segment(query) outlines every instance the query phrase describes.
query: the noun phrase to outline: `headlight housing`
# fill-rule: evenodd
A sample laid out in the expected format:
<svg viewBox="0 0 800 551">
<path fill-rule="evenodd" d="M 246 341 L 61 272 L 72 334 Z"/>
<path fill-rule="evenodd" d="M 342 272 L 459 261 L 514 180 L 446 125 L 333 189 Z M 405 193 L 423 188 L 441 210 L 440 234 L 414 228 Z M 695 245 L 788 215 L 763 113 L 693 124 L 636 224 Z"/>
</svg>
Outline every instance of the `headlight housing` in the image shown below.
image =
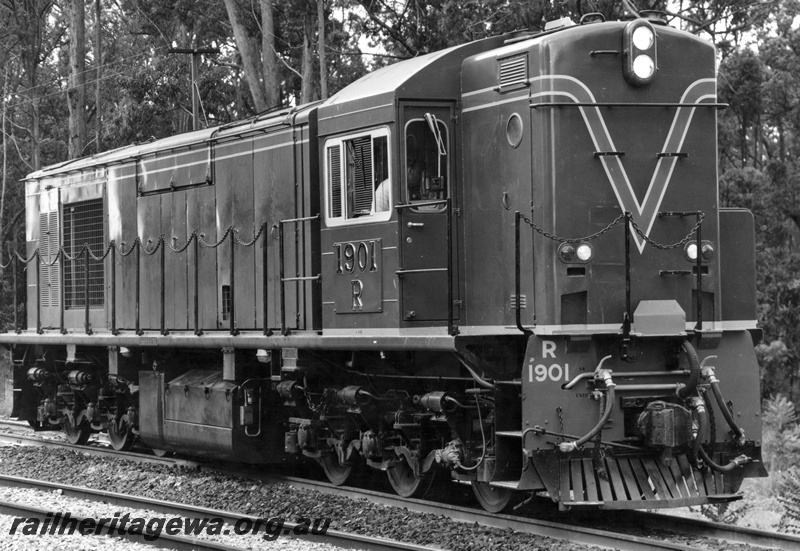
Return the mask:
<svg viewBox="0 0 800 551">
<path fill-rule="evenodd" d="M 654 79 L 657 69 L 657 54 L 656 50 L 657 38 L 653 26 L 645 19 L 640 18 L 629 22 L 623 30 L 623 73 L 626 80 L 632 85 L 638 87 L 648 84 Z"/>
</svg>

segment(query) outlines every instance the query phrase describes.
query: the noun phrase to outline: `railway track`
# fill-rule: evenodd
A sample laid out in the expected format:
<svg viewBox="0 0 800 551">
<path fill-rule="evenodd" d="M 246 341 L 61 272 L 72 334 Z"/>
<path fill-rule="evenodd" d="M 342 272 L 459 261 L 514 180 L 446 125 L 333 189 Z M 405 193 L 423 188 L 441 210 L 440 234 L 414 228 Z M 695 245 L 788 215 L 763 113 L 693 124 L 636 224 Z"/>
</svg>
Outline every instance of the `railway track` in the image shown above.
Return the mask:
<svg viewBox="0 0 800 551">
<path fill-rule="evenodd" d="M 222 519 L 226 525 L 236 526 L 246 523 L 254 527 L 258 519 L 235 513 L 124 494 L 12 476 L 0 475 L 0 486 L 31 489 L 44 492 L 57 492 L 63 496 L 127 508 L 151 511 L 162 515 L 184 519 Z M 282 525 L 282 535 L 317 543 L 323 543 L 343 548 L 371 551 L 434 551 L 435 548 L 333 530 L 328 530 L 323 534 L 310 533 L 299 535 L 294 532 L 300 525 L 285 520 Z M 147 541 L 142 534 L 120 533 L 119 529 L 111 529 L 114 534 L 151 545 L 155 542 L 161 547 L 180 549 L 236 550 L 240 548 L 221 543 L 192 537 L 161 533 L 156 541 Z M 52 520 L 55 511 L 14 503 L 0 502 L 0 512 L 20 517 L 46 519 L 49 513 Z M 101 534 L 108 535 L 109 529 L 104 526 Z M 233 528 L 225 528 L 225 534 L 233 533 Z M 84 517 L 71 516 L 80 522 Z"/>
<path fill-rule="evenodd" d="M 549 520 L 527 516 L 490 514 L 478 509 L 438 502 L 405 498 L 354 486 L 335 486 L 327 482 L 278 474 L 265 475 L 253 469 L 216 465 L 177 458 L 160 458 L 133 452 L 118 452 L 99 443 L 88 446 L 75 446 L 53 439 L 43 439 L 27 435 L 4 435 L 0 432 L 0 441 L 18 445 L 36 445 L 74 449 L 81 452 L 110 457 L 130 459 L 142 463 L 155 463 L 165 465 L 179 465 L 253 479 L 268 484 L 290 484 L 295 487 L 355 499 L 362 498 L 378 504 L 406 509 L 413 512 L 445 515 L 455 521 L 504 529 L 511 529 L 530 534 L 549 537 L 592 546 L 632 551 L 651 550 L 696 551 L 697 546 L 674 542 L 667 539 L 636 536 L 615 530 L 592 528 L 575 524 L 581 520 L 560 520 Z M 755 529 L 639 511 L 604 512 L 603 517 L 606 522 L 611 518 L 614 525 L 645 528 L 662 533 L 668 532 L 682 535 L 716 539 L 738 544 L 746 544 L 769 549 L 800 550 L 800 537 Z M 21 426 L 0 420 L 0 426 Z M 79 491 L 94 491 L 83 488 Z"/>
</svg>

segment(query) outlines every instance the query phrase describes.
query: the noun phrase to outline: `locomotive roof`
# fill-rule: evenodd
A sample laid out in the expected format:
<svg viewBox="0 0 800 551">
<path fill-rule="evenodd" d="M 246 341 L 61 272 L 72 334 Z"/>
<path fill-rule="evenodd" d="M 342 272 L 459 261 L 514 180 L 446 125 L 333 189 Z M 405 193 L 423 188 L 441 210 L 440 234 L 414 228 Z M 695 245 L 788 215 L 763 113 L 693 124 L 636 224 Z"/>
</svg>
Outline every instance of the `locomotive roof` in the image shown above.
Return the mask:
<svg viewBox="0 0 800 551">
<path fill-rule="evenodd" d="M 307 117 L 309 112 L 320 103 L 316 102 L 296 107 L 260 114 L 243 120 L 219 126 L 179 134 L 165 138 L 126 146 L 94 155 L 66 161 L 48 166 L 28 175 L 24 180 L 35 180 L 93 168 L 124 163 L 162 151 L 173 150 L 220 140 L 234 136 L 267 130 L 272 127 L 280 128 L 290 125 L 295 121 Z"/>
</svg>

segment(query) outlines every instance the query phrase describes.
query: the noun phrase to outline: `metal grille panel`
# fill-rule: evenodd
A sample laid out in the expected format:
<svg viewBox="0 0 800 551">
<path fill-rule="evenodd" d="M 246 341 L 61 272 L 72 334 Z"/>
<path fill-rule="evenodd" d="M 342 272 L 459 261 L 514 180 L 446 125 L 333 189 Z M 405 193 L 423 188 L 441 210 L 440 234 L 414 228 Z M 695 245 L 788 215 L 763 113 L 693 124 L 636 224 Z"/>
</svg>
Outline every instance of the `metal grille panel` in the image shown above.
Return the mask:
<svg viewBox="0 0 800 551">
<path fill-rule="evenodd" d="M 527 55 L 522 55 L 499 60 L 499 83 L 501 88 L 515 85 L 526 84 L 528 76 L 528 64 Z"/>
<path fill-rule="evenodd" d="M 57 210 L 52 212 L 44 212 L 40 214 L 40 238 L 39 247 L 41 264 L 40 269 L 40 283 L 39 288 L 41 307 L 58 307 L 60 303 L 60 278 L 61 260 L 54 261 L 59 249 L 59 219 Z"/>
<path fill-rule="evenodd" d="M 75 256 L 74 260 L 64 262 L 64 299 L 66 308 L 85 308 L 87 299 L 86 295 L 85 272 L 87 258 L 83 248 L 88 244 L 90 250 L 96 257 L 104 253 L 103 203 L 102 198 L 63 205 L 63 218 L 64 248 L 71 257 Z M 88 301 L 90 308 L 103 308 L 105 303 L 104 290 L 104 266 L 102 262 L 88 257 L 89 272 Z"/>
</svg>

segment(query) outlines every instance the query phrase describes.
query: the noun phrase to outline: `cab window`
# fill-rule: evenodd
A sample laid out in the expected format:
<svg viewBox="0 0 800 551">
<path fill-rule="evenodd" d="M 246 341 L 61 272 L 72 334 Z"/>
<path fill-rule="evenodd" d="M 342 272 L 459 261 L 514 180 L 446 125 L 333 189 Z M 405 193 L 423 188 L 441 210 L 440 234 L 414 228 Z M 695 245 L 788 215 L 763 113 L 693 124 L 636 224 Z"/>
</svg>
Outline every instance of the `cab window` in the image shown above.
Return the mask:
<svg viewBox="0 0 800 551">
<path fill-rule="evenodd" d="M 367 133 L 327 140 L 325 150 L 326 154 L 327 214 L 328 221 L 335 224 L 353 220 L 376 221 L 387 220 L 391 217 L 392 197 L 390 175 L 388 129 L 381 129 Z"/>
<path fill-rule="evenodd" d="M 410 120 L 406 125 L 405 136 L 406 154 L 405 165 L 406 169 L 404 174 L 407 199 L 409 203 L 433 202 L 446 199 L 448 195 L 448 154 L 449 150 L 447 128 L 444 122 L 429 114 L 425 114 L 424 118 Z"/>
</svg>

